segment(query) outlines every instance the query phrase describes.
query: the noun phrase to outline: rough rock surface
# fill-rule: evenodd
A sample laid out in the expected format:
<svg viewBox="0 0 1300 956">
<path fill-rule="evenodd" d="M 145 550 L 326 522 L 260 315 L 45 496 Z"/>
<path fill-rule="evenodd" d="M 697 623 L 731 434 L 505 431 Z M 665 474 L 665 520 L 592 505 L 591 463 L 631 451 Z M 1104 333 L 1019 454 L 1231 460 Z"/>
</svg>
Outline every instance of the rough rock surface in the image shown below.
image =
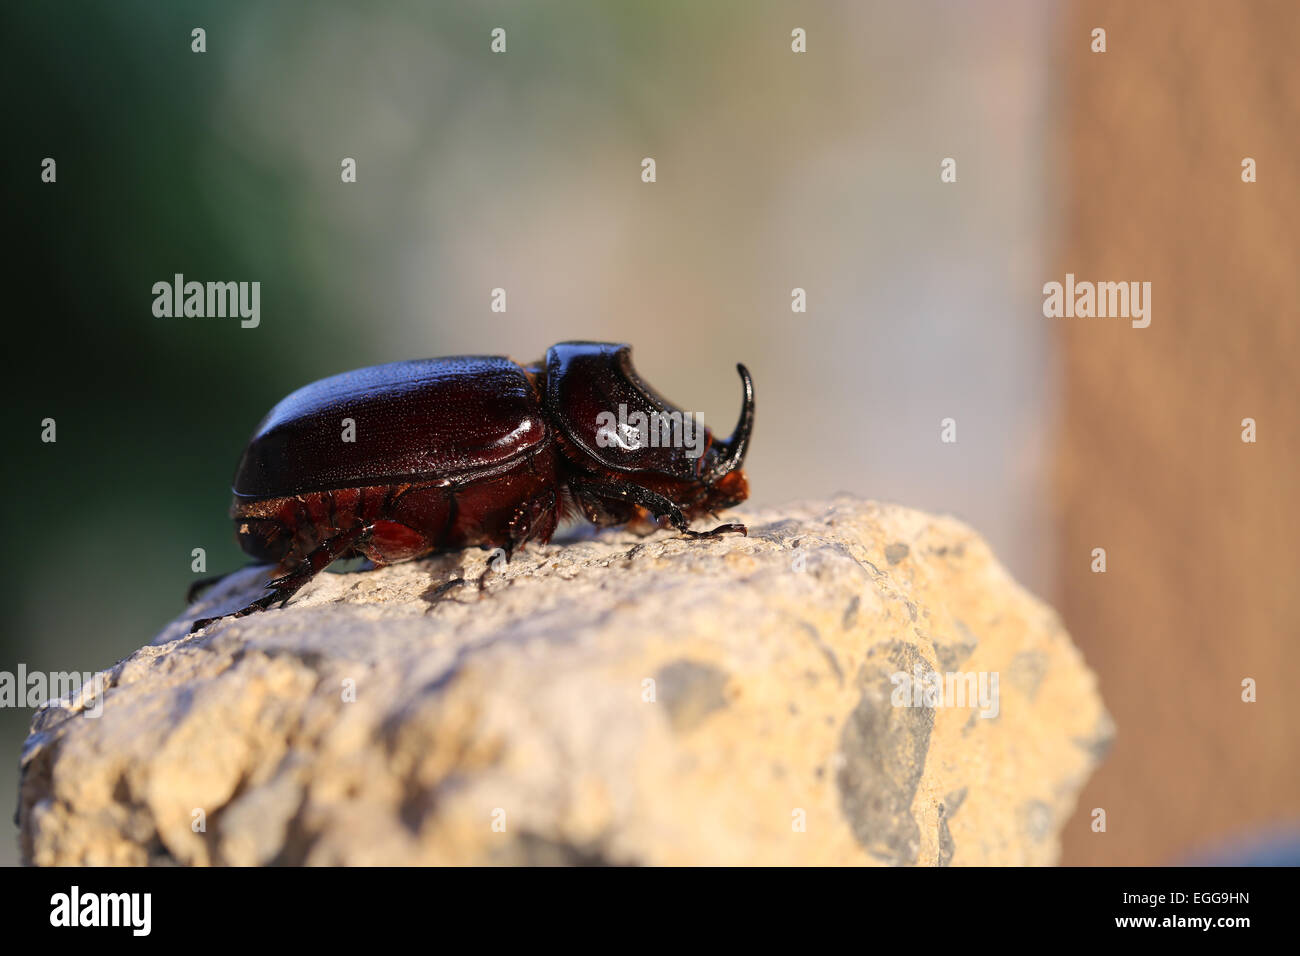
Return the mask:
<svg viewBox="0 0 1300 956">
<path fill-rule="evenodd" d="M 108 672 L 102 717 L 87 719 L 76 701 L 38 711 L 23 756 L 20 817 L 23 856 L 34 864 L 212 864 L 601 863 L 624 864 L 1045 864 L 1055 861 L 1061 828 L 1112 733 L 1091 674 L 1052 610 L 1017 586 L 977 535 L 956 520 L 841 496 L 831 501 L 743 513 L 751 534 L 695 542 L 666 531 L 642 538 L 617 530 L 527 549 L 477 587 L 437 588 L 455 575 L 476 580 L 492 555 L 480 550 L 376 570 L 321 576 L 285 609 L 214 624 L 189 637 L 186 617 Z M 893 673 L 997 673 L 998 715 L 982 718 L 979 706 L 895 706 Z M 252 567 L 227 579 L 190 616 L 242 603 L 259 591 L 265 572 Z"/>
</svg>

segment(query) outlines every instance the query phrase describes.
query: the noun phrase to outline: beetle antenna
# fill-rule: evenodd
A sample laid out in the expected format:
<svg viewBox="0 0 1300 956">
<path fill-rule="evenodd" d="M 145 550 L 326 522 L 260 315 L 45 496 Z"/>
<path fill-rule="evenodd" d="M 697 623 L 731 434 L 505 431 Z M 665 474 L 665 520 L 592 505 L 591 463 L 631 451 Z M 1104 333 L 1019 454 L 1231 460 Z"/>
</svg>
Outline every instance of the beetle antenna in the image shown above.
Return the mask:
<svg viewBox="0 0 1300 956">
<path fill-rule="evenodd" d="M 737 363 L 737 370 L 742 380 L 744 391 L 744 396 L 741 414 L 736 427 L 731 436 L 721 444 L 725 448 L 725 452 L 711 470 L 708 481 L 709 484 L 740 467 L 747 452 L 754 420 L 754 389 L 750 374 L 743 364 Z"/>
</svg>

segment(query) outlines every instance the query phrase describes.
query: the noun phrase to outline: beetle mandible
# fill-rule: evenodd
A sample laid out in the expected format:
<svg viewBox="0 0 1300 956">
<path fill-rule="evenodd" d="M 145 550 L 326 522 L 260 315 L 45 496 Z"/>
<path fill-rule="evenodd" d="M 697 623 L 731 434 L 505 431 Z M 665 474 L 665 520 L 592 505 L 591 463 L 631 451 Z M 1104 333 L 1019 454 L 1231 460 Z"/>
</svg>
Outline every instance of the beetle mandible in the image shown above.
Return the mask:
<svg viewBox="0 0 1300 956">
<path fill-rule="evenodd" d="M 348 372 L 309 384 L 280 401 L 258 425 L 236 469 L 231 513 L 242 549 L 256 560 L 277 565 L 266 595 L 233 613 L 195 621 L 192 632 L 225 616 L 241 617 L 286 601 L 335 560 L 362 555 L 376 567 L 472 546 L 501 547 L 507 557 L 530 541 L 548 542 L 562 518 L 581 516 L 597 526 L 667 521 L 683 534 L 697 538 L 747 530 L 731 522 L 703 532 L 689 529 L 689 521 L 746 500 L 749 488 L 742 468 L 754 422 L 754 387 L 747 368 L 737 364 L 745 395 L 738 424 L 728 440 L 715 439 L 707 428 L 692 449 L 684 441 L 647 442 L 641 434 L 609 432 L 609 416 L 637 411 L 653 421 L 680 422 L 687 418 L 638 377 L 627 345 L 574 341 L 551 346 L 544 360 L 525 366 L 500 356 L 467 356 L 397 362 Z M 341 441 L 341 420 L 353 420 L 356 441 Z"/>
</svg>

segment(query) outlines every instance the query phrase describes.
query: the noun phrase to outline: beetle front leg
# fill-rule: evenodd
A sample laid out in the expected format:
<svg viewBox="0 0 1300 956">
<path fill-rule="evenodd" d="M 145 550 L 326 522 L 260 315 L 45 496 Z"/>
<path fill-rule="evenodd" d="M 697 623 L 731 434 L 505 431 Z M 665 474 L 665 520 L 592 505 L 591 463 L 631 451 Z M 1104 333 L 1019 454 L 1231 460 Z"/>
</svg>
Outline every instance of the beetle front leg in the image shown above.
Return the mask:
<svg viewBox="0 0 1300 956">
<path fill-rule="evenodd" d="M 727 533 L 738 533 L 747 536 L 747 526 L 737 523 L 728 523 L 703 532 L 690 530 L 688 522 L 680 508 L 668 498 L 642 486 L 629 483 L 612 484 L 582 481 L 569 483 L 574 492 L 580 495 L 587 493 L 598 496 L 628 501 L 645 508 L 657 519 L 666 517 L 680 533 L 691 538 L 708 538 Z"/>
<path fill-rule="evenodd" d="M 351 550 L 363 546 L 373 532 L 373 525 L 365 524 L 341 533 L 325 541 L 304 558 L 294 569 L 279 577 L 271 579 L 266 586 L 270 593 L 259 598 L 240 610 L 227 614 L 195 620 L 189 632 L 194 633 L 211 623 L 229 617 L 239 618 L 265 610 L 278 601 L 282 607 L 304 586 L 337 559 Z"/>
</svg>

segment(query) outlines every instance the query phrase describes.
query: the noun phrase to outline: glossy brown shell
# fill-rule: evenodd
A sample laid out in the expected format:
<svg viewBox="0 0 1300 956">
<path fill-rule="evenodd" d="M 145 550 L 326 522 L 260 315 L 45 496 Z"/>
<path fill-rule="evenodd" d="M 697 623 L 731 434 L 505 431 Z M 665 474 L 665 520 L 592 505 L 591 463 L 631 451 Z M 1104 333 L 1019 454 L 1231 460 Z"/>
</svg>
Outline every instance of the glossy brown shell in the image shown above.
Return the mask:
<svg viewBox="0 0 1300 956">
<path fill-rule="evenodd" d="M 523 369 L 510 359 L 494 356 L 464 356 L 397 362 L 343 373 L 305 386 L 279 402 L 258 425 L 237 468 L 233 490 L 238 498 L 257 499 L 360 486 L 477 477 L 507 468 L 548 440 L 548 430 L 534 386 Z M 343 442 L 344 418 L 355 422 L 355 442 Z"/>
</svg>

